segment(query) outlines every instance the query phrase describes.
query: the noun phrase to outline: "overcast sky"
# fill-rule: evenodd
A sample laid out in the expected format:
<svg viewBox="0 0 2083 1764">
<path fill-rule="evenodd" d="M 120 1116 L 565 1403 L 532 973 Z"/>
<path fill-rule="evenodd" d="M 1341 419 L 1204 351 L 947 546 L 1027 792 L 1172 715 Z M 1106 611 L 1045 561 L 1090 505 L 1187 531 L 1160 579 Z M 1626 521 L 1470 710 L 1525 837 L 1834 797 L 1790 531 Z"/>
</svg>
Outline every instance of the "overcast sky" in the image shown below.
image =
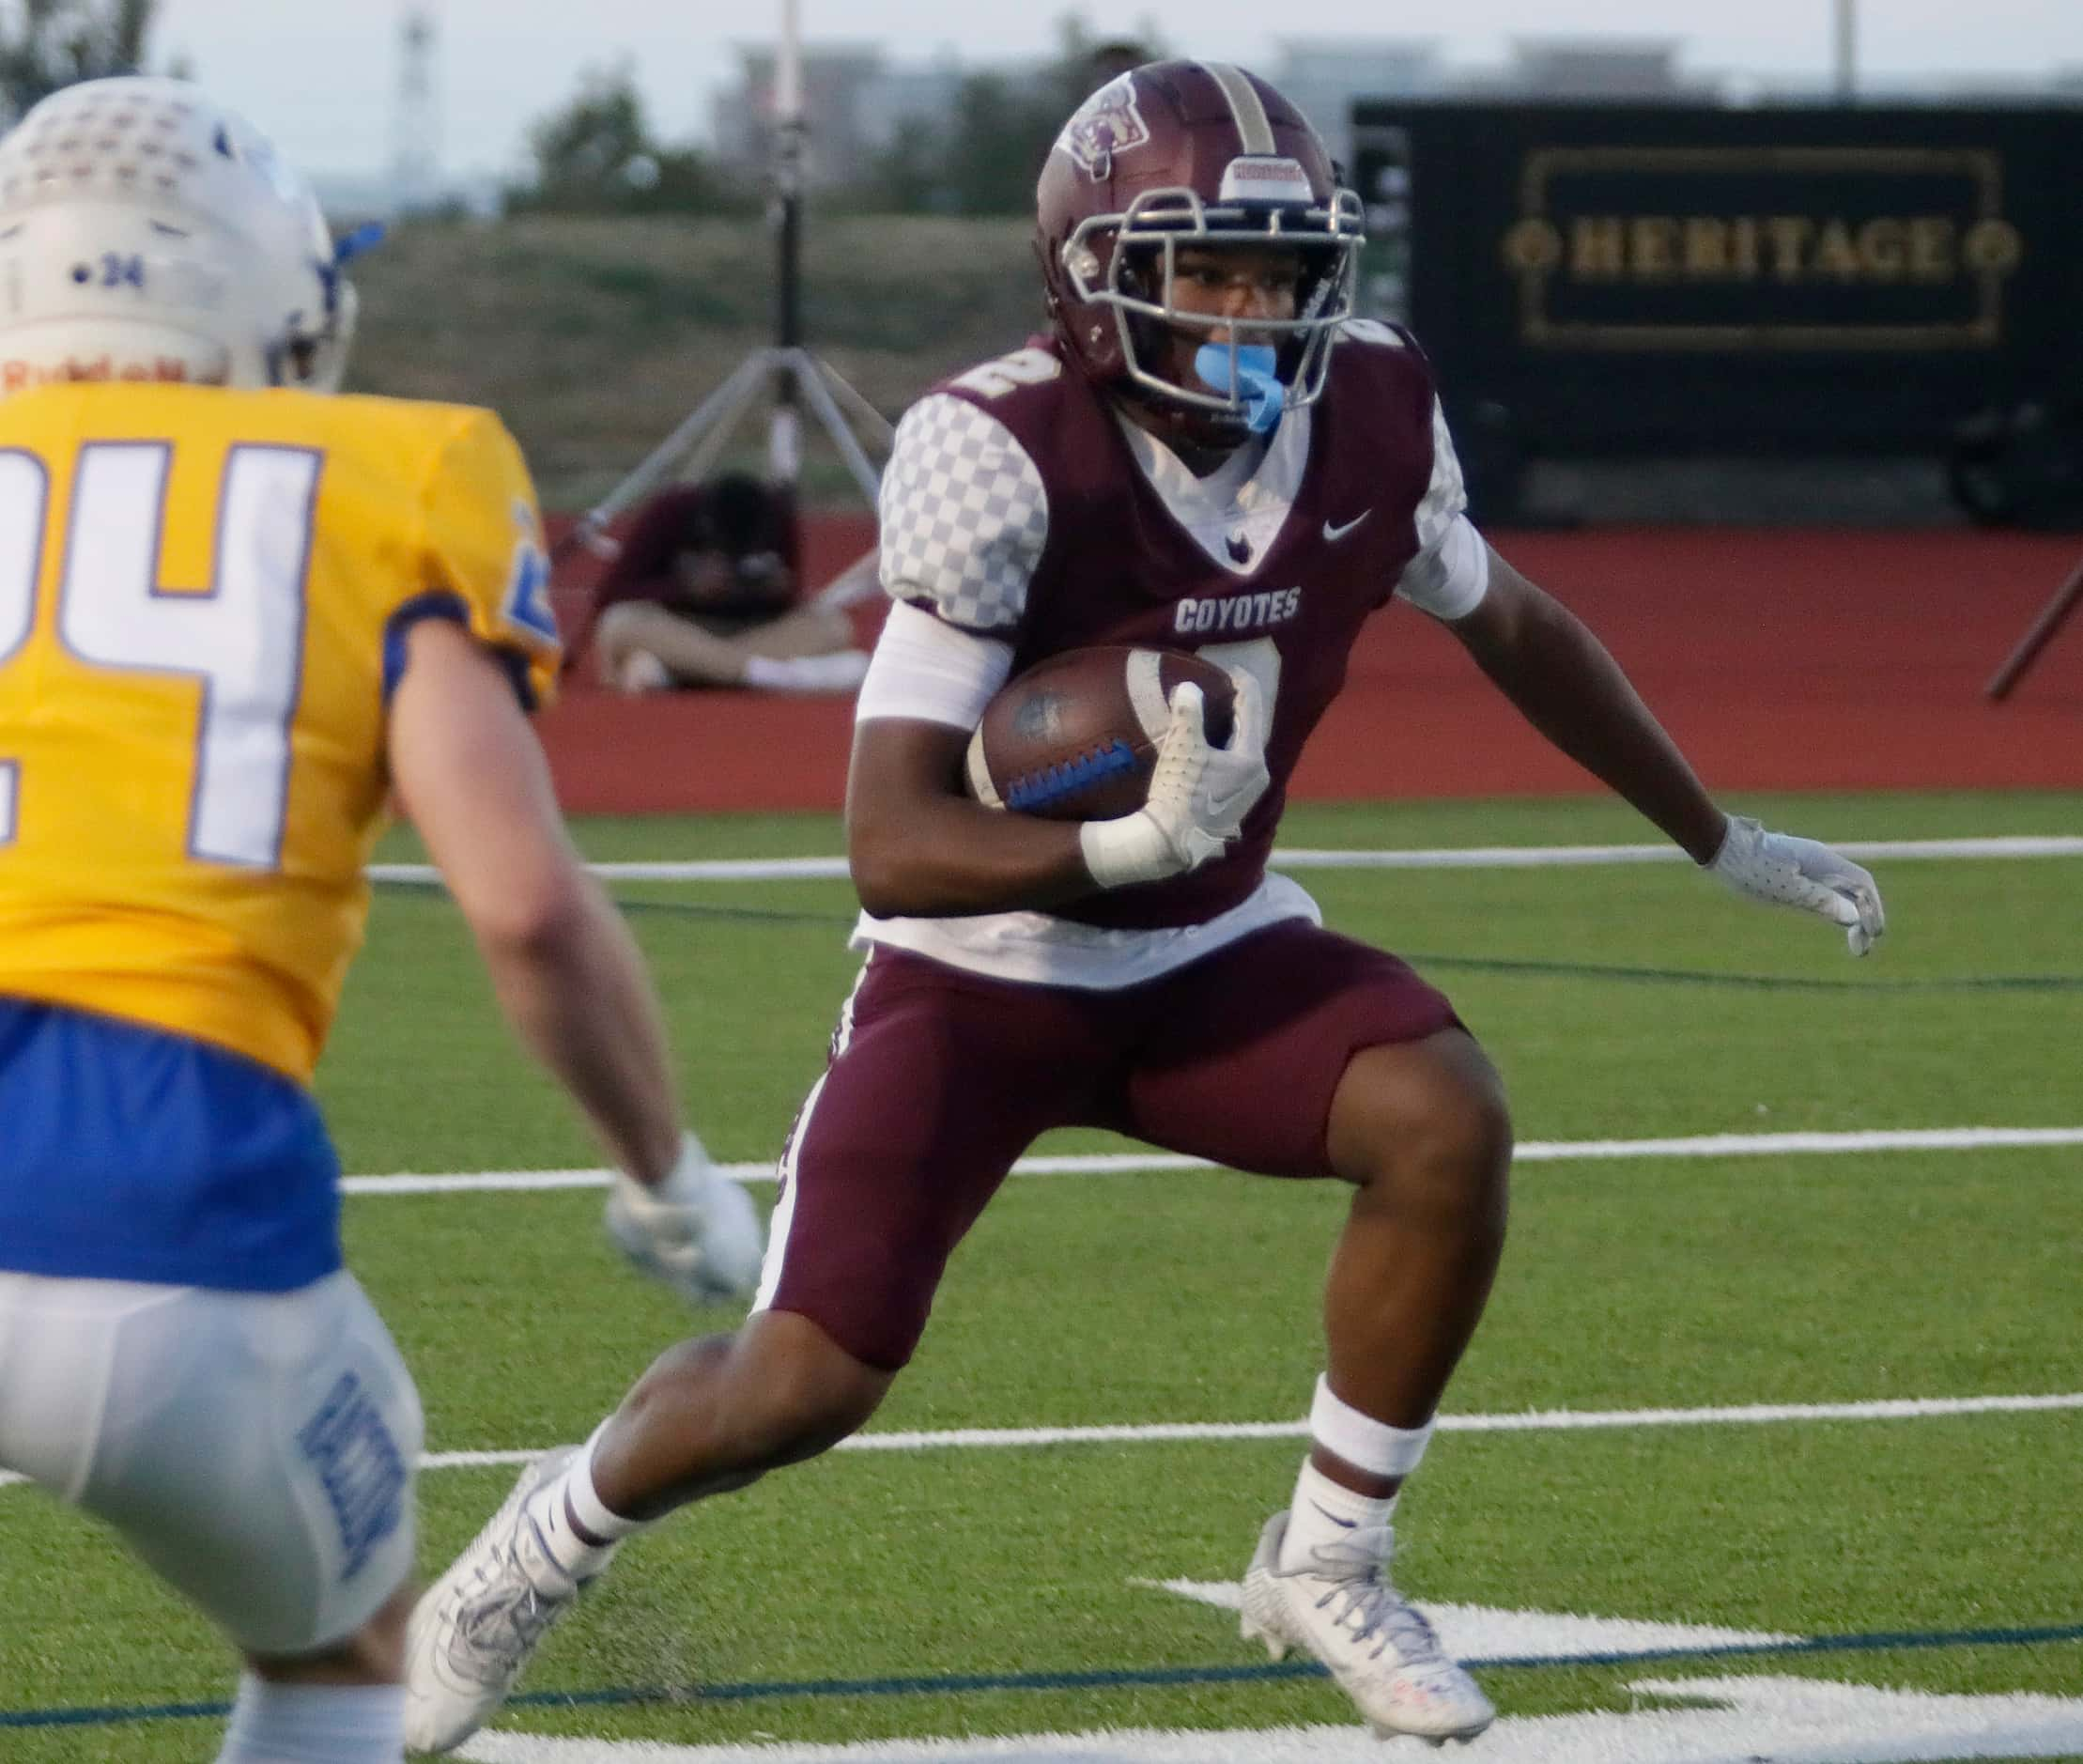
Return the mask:
<svg viewBox="0 0 2083 1764">
<path fill-rule="evenodd" d="M 967 64 L 1044 53 L 1054 40 L 1053 20 L 1073 8 L 1107 35 L 1150 21 L 1174 51 L 1272 65 L 1278 38 L 1393 36 L 1431 40 L 1451 67 L 1499 62 L 1512 39 L 1597 35 L 1682 41 L 1687 70 L 1825 82 L 1832 66 L 1834 0 L 1759 0 L 1683 9 L 1665 0 L 1467 0 L 1407 9 L 1358 0 L 1132 0 L 1129 12 L 1052 4 L 1019 8 L 958 0 L 799 0 L 807 41 L 879 42 L 894 59 L 924 61 L 949 54 Z M 705 133 L 710 95 L 733 78 L 735 43 L 771 38 L 780 0 L 437 0 L 443 168 L 450 173 L 503 169 L 521 162 L 527 123 L 568 96 L 582 69 L 630 56 L 657 131 L 670 141 Z M 157 66 L 179 55 L 202 83 L 272 135 L 293 161 L 316 175 L 377 172 L 390 161 L 399 83 L 401 0 L 316 6 L 305 0 L 162 0 L 153 51 Z M 2037 77 L 2055 68 L 2083 68 L 2083 0 L 1857 0 L 1859 70 L 1878 82 Z"/>
</svg>

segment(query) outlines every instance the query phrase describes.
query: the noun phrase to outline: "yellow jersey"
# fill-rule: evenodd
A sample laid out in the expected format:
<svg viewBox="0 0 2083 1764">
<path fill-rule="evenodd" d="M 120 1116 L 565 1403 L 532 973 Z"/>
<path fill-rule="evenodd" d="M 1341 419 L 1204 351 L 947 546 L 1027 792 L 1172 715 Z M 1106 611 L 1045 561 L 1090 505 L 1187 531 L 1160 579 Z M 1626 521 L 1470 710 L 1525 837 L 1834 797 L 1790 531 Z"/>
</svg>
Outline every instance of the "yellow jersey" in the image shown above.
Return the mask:
<svg viewBox="0 0 2083 1764">
<path fill-rule="evenodd" d="M 330 1030 L 346 971 L 362 937 L 369 895 L 363 871 L 387 814 L 386 701 L 402 667 L 404 631 L 420 617 L 454 619 L 507 660 L 525 700 L 548 696 L 560 659 L 538 512 L 519 450 L 495 416 L 479 410 L 378 398 L 156 385 L 50 386 L 0 399 L 0 995 L 115 1017 L 229 1049 L 306 1084 Z"/>
</svg>

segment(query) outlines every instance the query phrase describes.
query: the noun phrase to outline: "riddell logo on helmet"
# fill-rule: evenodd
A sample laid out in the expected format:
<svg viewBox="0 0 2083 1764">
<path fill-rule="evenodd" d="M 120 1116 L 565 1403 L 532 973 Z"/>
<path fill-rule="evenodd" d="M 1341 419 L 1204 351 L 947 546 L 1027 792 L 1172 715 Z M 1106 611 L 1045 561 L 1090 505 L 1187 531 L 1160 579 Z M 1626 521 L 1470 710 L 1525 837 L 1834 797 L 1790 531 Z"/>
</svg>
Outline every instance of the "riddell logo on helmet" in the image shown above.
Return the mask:
<svg viewBox="0 0 2083 1764">
<path fill-rule="evenodd" d="M 1220 189 L 1220 199 L 1309 203 L 1313 194 L 1306 173 L 1299 162 L 1288 157 L 1240 157 L 1231 161 L 1225 170 Z"/>
<path fill-rule="evenodd" d="M 223 384 L 223 375 L 193 376 L 187 364 L 178 358 L 158 357 L 148 362 L 133 361 L 118 364 L 106 354 L 90 360 L 72 358 L 58 365 L 13 359 L 0 360 L 0 393 L 10 393 L 44 384 L 76 382 L 178 383 Z"/>
<path fill-rule="evenodd" d="M 1056 145 L 1096 179 L 1109 177 L 1113 156 L 1148 144 L 1151 135 L 1138 107 L 1133 77 L 1125 73 L 1093 94 L 1066 125 Z"/>
</svg>

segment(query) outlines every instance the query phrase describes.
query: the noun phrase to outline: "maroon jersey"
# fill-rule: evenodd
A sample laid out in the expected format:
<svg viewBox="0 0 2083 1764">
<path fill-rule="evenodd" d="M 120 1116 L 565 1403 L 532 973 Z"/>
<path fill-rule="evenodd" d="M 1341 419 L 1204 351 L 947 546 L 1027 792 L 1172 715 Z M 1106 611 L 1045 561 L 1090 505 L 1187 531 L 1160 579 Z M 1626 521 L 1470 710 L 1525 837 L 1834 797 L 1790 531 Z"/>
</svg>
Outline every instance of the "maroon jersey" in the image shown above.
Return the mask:
<svg viewBox="0 0 2083 1764">
<path fill-rule="evenodd" d="M 1194 530 L 1145 467 L 1114 410 L 1045 342 L 947 381 L 907 413 L 883 492 L 884 580 L 891 592 L 955 624 L 1012 644 L 1014 673 L 1057 652 L 1101 643 L 1195 649 L 1258 676 L 1271 713 L 1266 752 L 1272 783 L 1224 856 L 1181 877 L 1106 892 L 1058 909 L 1058 916 L 1104 928 L 1159 928 L 1203 921 L 1242 903 L 1260 883 L 1299 753 L 1342 684 L 1360 624 L 1390 597 L 1412 560 L 1437 544 L 1465 501 L 1425 357 L 1389 327 L 1354 323 L 1335 351 L 1320 400 L 1284 418 L 1226 531 L 1211 499 Z"/>
</svg>

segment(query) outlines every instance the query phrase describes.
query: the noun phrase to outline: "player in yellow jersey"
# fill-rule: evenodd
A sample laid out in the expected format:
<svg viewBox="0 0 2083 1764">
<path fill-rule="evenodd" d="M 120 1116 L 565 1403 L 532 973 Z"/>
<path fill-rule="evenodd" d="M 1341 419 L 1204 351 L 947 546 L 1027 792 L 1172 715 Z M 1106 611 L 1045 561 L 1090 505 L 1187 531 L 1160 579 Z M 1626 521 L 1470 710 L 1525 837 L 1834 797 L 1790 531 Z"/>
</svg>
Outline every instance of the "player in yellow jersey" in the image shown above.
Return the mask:
<svg viewBox="0 0 2083 1764">
<path fill-rule="evenodd" d="M 525 709 L 551 686 L 559 655 L 532 491 L 517 449 L 494 416 L 456 407 L 332 395 L 351 334 L 354 299 L 305 187 L 251 128 L 182 83 L 136 77 L 76 85 L 39 103 L 0 146 L 0 1462 L 111 1523 L 143 1559 L 219 1623 L 247 1660 L 222 1760 L 389 1764 L 402 1756 L 401 1657 L 422 1413 L 409 1371 L 340 1256 L 336 1159 L 308 1089 L 367 909 L 363 868 L 396 792 L 474 933 L 508 1017 L 588 1115 L 621 1169 L 609 1223 L 629 1254 L 694 1294 L 746 1290 L 758 1272 L 757 1215 L 681 1129 L 655 995 L 625 928 L 569 847 Z"/>
</svg>

